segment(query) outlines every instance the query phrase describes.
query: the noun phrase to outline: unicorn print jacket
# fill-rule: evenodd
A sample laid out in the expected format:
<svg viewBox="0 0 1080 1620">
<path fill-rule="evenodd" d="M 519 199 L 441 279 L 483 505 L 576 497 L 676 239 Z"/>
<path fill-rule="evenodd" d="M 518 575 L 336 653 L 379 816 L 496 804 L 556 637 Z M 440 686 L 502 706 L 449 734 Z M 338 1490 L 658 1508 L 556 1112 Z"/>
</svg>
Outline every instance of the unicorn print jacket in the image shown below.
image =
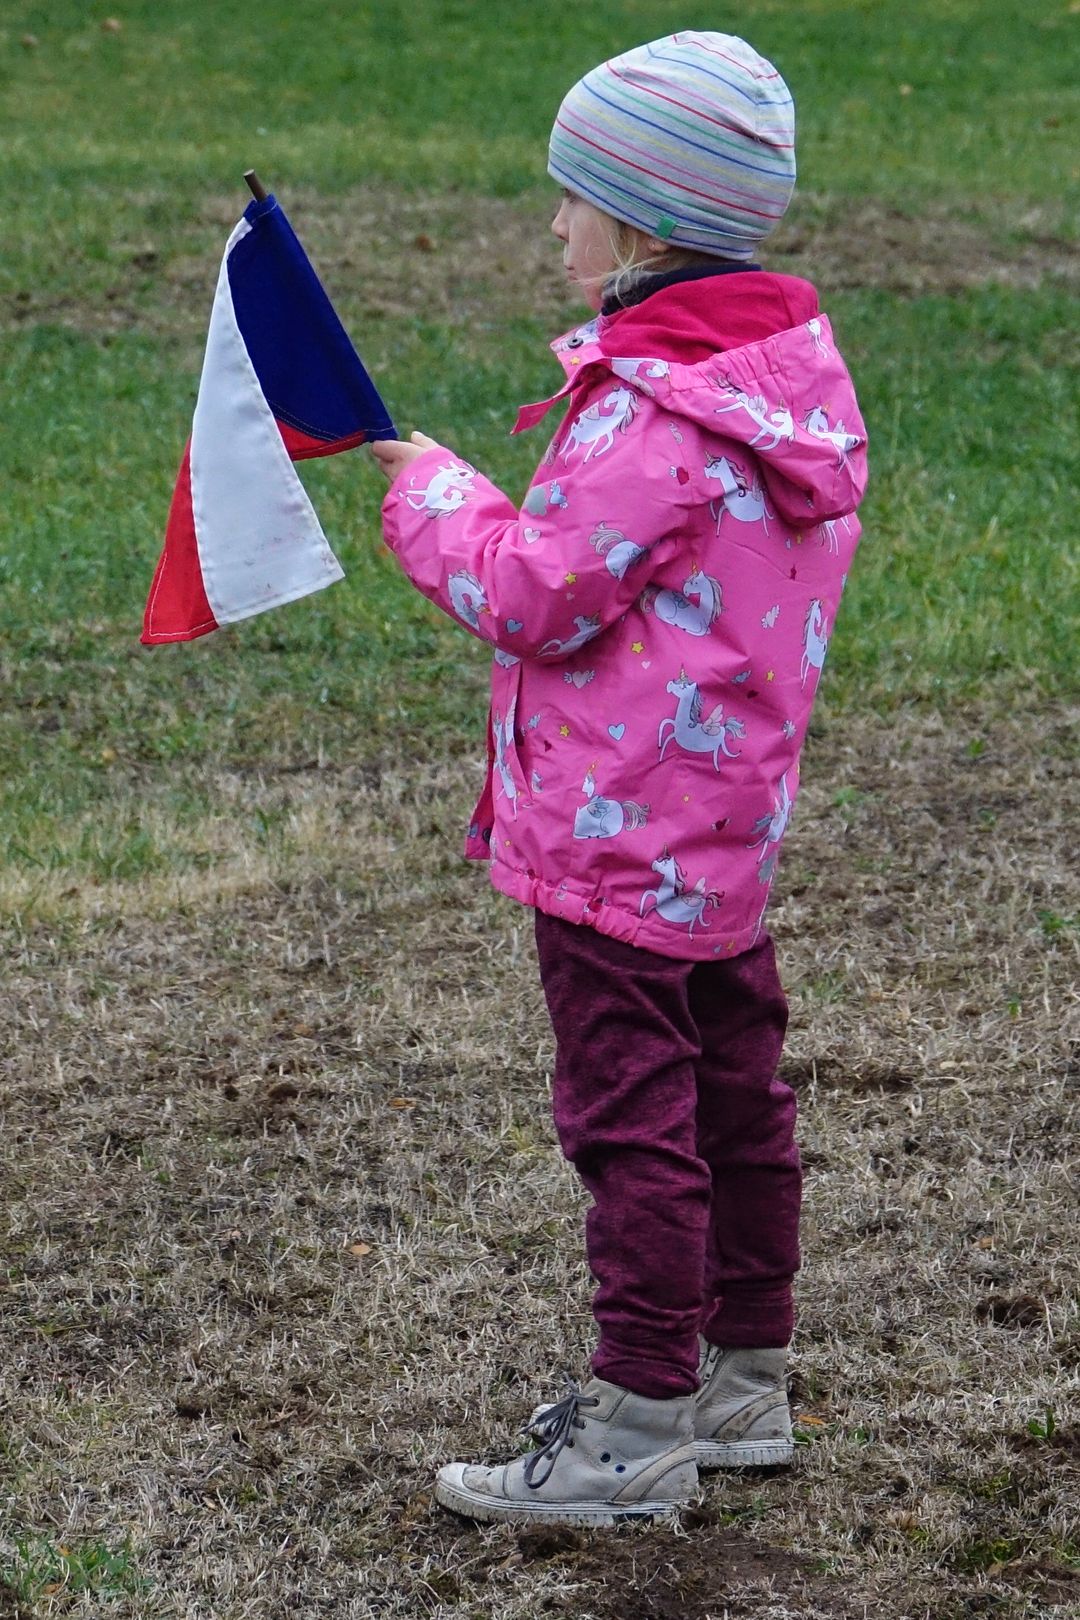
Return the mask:
<svg viewBox="0 0 1080 1620">
<path fill-rule="evenodd" d="M 668 285 L 635 306 L 600 316 L 550 345 L 566 371 L 566 384 L 551 400 L 521 408 L 514 432 L 533 426 L 557 401 L 567 406 L 520 509 L 474 467 L 444 447 L 431 448 L 401 471 L 382 504 L 385 539 L 414 585 L 493 650 L 487 781 L 465 843 L 468 858 L 488 859 L 495 888 L 526 904 L 662 955 L 692 960 L 739 954 L 756 941 L 797 792 L 799 754 L 859 528 L 854 514 L 866 481 L 866 434 L 849 375 L 808 282 L 749 271 Z"/>
</svg>

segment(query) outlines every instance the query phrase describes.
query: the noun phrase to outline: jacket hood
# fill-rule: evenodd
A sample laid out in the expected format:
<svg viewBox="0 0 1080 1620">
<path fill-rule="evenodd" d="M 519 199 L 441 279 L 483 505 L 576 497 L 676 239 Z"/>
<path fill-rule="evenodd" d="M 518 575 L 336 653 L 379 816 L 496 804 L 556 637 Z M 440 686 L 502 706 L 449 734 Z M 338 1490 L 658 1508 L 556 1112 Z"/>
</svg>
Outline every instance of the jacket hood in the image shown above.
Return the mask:
<svg viewBox="0 0 1080 1620">
<path fill-rule="evenodd" d="M 605 354 L 616 356 L 648 355 L 691 365 L 711 358 L 715 353 L 756 342 L 801 324 L 819 314 L 818 296 L 812 283 L 797 277 L 760 271 L 742 271 L 679 281 L 660 288 L 642 301 L 599 318 L 598 339 Z"/>
<path fill-rule="evenodd" d="M 800 278 L 763 272 L 744 272 L 681 282 L 661 288 L 639 304 L 593 319 L 550 345 L 570 375 L 558 399 L 605 369 L 676 417 L 691 420 L 718 439 L 716 457 L 706 466 L 705 477 L 723 480 L 741 476 L 723 454 L 732 441 L 752 451 L 772 506 L 793 526 L 809 526 L 847 516 L 856 509 L 866 485 L 866 432 L 847 367 L 834 346 L 829 318 L 820 312 L 814 287 Z M 521 411 L 517 428 L 529 426 L 553 401 Z"/>
</svg>

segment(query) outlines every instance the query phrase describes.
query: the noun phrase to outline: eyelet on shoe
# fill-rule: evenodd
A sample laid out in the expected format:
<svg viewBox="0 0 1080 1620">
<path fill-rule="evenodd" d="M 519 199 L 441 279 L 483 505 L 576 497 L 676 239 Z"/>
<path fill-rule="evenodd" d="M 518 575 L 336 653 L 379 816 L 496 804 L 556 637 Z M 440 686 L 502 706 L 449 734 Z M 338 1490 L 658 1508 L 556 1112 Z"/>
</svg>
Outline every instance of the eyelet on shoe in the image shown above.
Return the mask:
<svg viewBox="0 0 1080 1620">
<path fill-rule="evenodd" d="M 606 1463 L 611 1460 L 610 1453 L 605 1452 L 601 1455 L 600 1460 L 602 1463 Z"/>
<path fill-rule="evenodd" d="M 625 1471 L 625 1465 L 617 1464 L 615 1467 L 615 1471 L 621 1473 Z"/>
</svg>

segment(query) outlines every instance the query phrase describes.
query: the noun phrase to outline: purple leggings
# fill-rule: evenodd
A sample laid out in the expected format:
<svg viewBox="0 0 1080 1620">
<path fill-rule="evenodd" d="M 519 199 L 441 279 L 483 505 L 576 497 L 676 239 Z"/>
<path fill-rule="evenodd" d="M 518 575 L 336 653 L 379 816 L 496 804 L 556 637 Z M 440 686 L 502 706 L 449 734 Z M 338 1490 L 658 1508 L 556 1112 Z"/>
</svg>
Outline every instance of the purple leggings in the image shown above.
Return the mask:
<svg viewBox="0 0 1080 1620">
<path fill-rule="evenodd" d="M 798 1228 L 802 1176 L 794 1133 L 796 1102 L 793 1091 L 775 1076 L 787 1023 L 787 1002 L 777 974 L 772 940 L 763 932 L 751 950 L 726 960 L 694 962 L 664 957 L 536 911 L 536 937 L 542 982 L 558 1046 L 552 1091 L 554 1120 L 561 1146 L 594 1201 L 586 1217 L 586 1253 L 597 1287 L 592 1305 L 600 1336 L 591 1364 L 594 1374 L 649 1398 L 684 1395 L 697 1389 L 698 1333 L 723 1346 L 777 1347 L 787 1345 L 793 1328 L 792 1280 L 799 1266 Z"/>
</svg>

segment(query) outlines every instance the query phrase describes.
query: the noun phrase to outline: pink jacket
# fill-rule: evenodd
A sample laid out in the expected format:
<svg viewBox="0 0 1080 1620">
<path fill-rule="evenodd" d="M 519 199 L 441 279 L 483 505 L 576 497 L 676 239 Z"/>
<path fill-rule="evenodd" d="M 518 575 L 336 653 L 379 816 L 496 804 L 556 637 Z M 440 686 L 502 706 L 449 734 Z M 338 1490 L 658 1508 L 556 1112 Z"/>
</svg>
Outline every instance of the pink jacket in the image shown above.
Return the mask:
<svg viewBox="0 0 1080 1620">
<path fill-rule="evenodd" d="M 416 587 L 494 649 L 487 783 L 469 828 L 466 856 L 490 860 L 493 885 L 524 904 L 667 956 L 694 960 L 744 952 L 757 937 L 798 787 L 798 760 L 842 590 L 860 532 L 854 513 L 866 481 L 865 430 L 848 373 L 809 284 L 757 271 L 672 285 L 632 308 L 595 319 L 552 344 L 568 375 L 554 399 L 521 408 L 514 432 L 534 425 L 557 400 L 569 406 L 520 509 L 472 466 L 441 446 L 414 460 L 393 483 L 382 505 L 385 539 Z M 761 328 L 769 335 L 729 347 L 725 334 Z"/>
</svg>

